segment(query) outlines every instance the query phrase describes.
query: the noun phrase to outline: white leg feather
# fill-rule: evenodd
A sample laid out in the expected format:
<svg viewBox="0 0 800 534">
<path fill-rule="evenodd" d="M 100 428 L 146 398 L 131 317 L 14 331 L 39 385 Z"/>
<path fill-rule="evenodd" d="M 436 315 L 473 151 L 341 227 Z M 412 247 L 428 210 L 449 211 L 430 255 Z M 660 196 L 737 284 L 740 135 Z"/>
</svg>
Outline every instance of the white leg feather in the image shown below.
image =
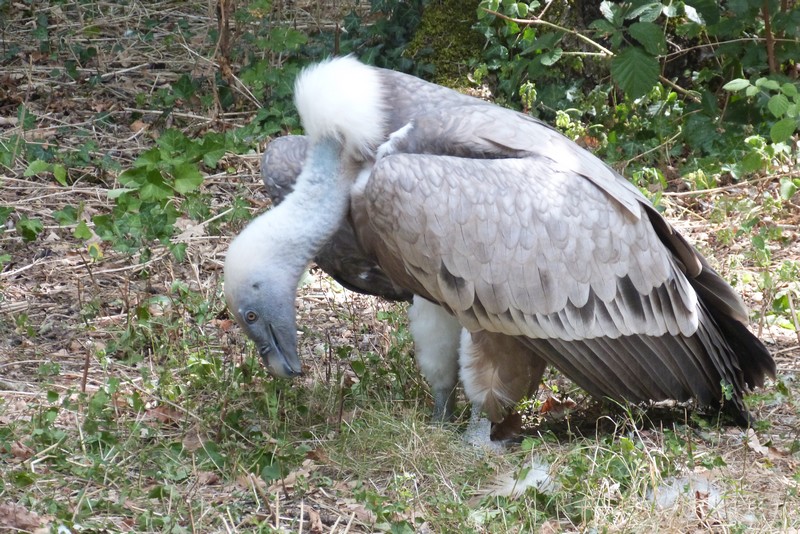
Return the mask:
<svg viewBox="0 0 800 534">
<path fill-rule="evenodd" d="M 454 405 L 455 389 L 458 379 L 458 346 L 461 327 L 456 319 L 439 306 L 434 304 L 416 295 L 408 313 L 410 330 L 414 340 L 417 365 L 431 388 L 434 399 L 433 420 L 448 421 L 452 416 Z"/>
</svg>

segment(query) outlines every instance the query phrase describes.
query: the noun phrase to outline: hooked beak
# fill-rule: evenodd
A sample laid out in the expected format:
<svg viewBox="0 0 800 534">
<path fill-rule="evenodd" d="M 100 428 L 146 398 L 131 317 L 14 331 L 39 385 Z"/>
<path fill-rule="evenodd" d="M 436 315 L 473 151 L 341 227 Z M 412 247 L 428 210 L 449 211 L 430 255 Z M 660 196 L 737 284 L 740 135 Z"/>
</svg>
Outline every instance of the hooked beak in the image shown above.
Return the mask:
<svg viewBox="0 0 800 534">
<path fill-rule="evenodd" d="M 283 378 L 292 378 L 302 374 L 301 365 L 296 350 L 289 348 L 294 344 L 288 343 L 282 343 L 271 324 L 267 328 L 268 334 L 266 342 L 258 348 L 259 352 L 266 367 L 269 373 L 275 376 Z"/>
</svg>

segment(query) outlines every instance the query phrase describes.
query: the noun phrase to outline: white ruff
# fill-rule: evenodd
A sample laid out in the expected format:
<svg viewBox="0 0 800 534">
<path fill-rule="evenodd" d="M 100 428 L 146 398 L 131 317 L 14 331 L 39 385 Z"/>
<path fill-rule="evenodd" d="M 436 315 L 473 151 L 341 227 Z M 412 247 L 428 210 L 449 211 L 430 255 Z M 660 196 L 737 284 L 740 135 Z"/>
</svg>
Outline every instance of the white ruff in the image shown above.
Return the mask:
<svg viewBox="0 0 800 534">
<path fill-rule="evenodd" d="M 315 142 L 324 136 L 341 140 L 347 151 L 353 153 L 364 153 L 373 151 L 384 139 L 386 114 L 382 107 L 383 93 L 378 69 L 363 64 L 351 56 L 327 60 L 307 68 L 300 73 L 295 84 L 295 103 L 307 134 Z"/>
</svg>

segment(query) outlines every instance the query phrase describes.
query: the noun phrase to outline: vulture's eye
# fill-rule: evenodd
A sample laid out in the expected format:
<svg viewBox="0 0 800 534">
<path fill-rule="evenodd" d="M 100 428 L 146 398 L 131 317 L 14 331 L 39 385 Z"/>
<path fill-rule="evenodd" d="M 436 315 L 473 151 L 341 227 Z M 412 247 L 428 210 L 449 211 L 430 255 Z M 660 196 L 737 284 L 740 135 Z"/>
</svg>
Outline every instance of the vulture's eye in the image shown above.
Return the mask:
<svg viewBox="0 0 800 534">
<path fill-rule="evenodd" d="M 251 323 L 255 322 L 258 318 L 258 314 L 255 312 L 251 310 L 252 311 L 247 311 L 244 315 L 245 320 L 249 323 Z"/>
</svg>

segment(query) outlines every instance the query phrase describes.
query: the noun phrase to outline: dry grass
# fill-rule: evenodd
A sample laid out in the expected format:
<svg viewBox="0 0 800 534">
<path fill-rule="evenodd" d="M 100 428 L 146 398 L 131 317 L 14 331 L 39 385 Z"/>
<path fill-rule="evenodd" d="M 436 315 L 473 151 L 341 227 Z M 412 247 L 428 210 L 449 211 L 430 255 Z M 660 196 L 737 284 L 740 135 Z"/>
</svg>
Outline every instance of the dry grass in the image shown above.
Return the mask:
<svg viewBox="0 0 800 534">
<path fill-rule="evenodd" d="M 220 293 L 220 268 L 228 240 L 244 221 L 235 219 L 212 232 L 212 221 L 181 221 L 188 259 L 179 263 L 158 246 L 148 260 L 117 253 L 106 243 L 95 241 L 103 256 L 94 260 L 71 226 L 57 225 L 53 212 L 81 204 L 85 220 L 114 206 L 105 191 L 166 126 L 196 134 L 243 125 L 252 113 L 250 95 L 234 82 L 242 111 L 223 113 L 216 104 L 177 103 L 172 113 L 164 114 L 161 92 L 182 75 L 211 76 L 220 67 L 206 34 L 216 26 L 212 5 L 181 2 L 140 3 L 67 2 L 24 9 L 16 4 L 0 4 L 3 62 L 0 78 L 0 149 L 19 136 L 29 144 L 70 155 L 70 186 L 59 185 L 49 177 L 23 177 L 31 158 L 21 154 L 1 172 L 0 205 L 45 222 L 39 239 L 26 244 L 10 225 L 0 239 L 1 253 L 12 256 L 0 275 L 0 529 L 28 531 L 60 525 L 110 531 L 233 532 L 369 532 L 390 527 L 428 532 L 589 532 L 789 532 L 800 528 L 798 475 L 798 340 L 793 333 L 764 321 L 755 327 L 777 356 L 782 394 L 774 386 L 752 399 L 756 415 L 766 422 L 753 437 L 737 429 L 690 425 L 633 414 L 598 419 L 592 404 L 579 397 L 579 410 L 566 419 L 536 423 L 526 444 L 502 456 L 488 456 L 460 445 L 458 425 L 443 428 L 426 424 L 431 402 L 408 356 L 410 347 L 399 307 L 348 293 L 315 272 L 301 291 L 299 306 L 305 379 L 292 385 L 267 378 L 224 313 Z M 732 210 L 721 220 L 714 213 L 720 203 L 753 202 L 775 194 L 773 179 L 699 196 L 669 198 L 668 215 L 738 286 L 755 310 L 768 308 L 772 296 L 757 285 L 762 273 L 748 256 L 750 243 L 719 238 L 746 217 Z M 248 198 L 253 213 L 267 206 L 257 184 L 258 154 L 227 157 L 219 168 L 234 170 L 205 177 L 203 193 L 215 220 L 239 197 Z M 549 465 L 557 489 L 515 499 L 483 495 L 498 475 L 516 473 L 534 458 Z M 785 245 L 773 251 L 774 265 L 784 259 L 800 261 L 797 214 L 783 219 Z M 319 11 L 314 2 L 298 3 L 291 15 L 299 25 L 329 24 L 343 4 Z M 662 508 L 647 498 L 649 490 L 669 493 L 669 480 L 710 481 Z M 36 15 L 47 14 L 51 50 L 43 51 Z M 68 60 L 77 60 L 74 79 L 64 72 Z M 27 108 L 29 125 L 18 121 L 18 106 Z M 352 360 L 365 362 L 366 373 L 355 374 Z M 78 54 L 91 46 L 97 54 L 83 61 Z M 553 379 L 563 390 L 572 391 L 560 378 Z"/>
</svg>

